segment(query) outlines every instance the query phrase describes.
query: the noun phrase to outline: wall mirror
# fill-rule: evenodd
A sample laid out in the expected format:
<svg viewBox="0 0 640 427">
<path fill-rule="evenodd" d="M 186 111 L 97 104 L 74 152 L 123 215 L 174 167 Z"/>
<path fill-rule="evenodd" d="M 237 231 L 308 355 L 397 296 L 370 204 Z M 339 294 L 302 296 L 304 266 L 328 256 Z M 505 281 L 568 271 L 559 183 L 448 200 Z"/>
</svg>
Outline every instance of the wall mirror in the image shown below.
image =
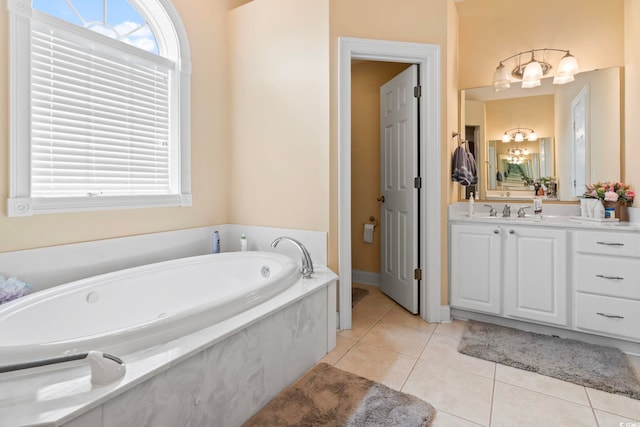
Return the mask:
<svg viewBox="0 0 640 427">
<path fill-rule="evenodd" d="M 585 184 L 600 181 L 621 180 L 621 144 L 622 126 L 621 69 L 617 67 L 578 73 L 573 82 L 562 85 L 552 85 L 552 78 L 543 79 L 541 87 L 521 89 L 519 82 L 512 83 L 511 89 L 496 93 L 491 86 L 471 89 L 461 91 L 461 123 L 478 162 L 478 188 L 462 188 L 460 198 L 467 199 L 469 191 L 479 191 L 482 199 L 532 199 L 535 195 L 534 183 L 540 182 L 545 186 L 545 198 L 564 201 L 573 201 L 584 192 Z M 511 134 L 520 128 L 524 129 L 525 138 L 521 141 L 502 142 L 503 135 L 509 130 Z M 536 140 L 528 140 L 525 133 L 534 130 Z M 553 191 L 548 190 L 549 181 Z M 514 153 L 519 153 L 514 160 Z"/>
</svg>

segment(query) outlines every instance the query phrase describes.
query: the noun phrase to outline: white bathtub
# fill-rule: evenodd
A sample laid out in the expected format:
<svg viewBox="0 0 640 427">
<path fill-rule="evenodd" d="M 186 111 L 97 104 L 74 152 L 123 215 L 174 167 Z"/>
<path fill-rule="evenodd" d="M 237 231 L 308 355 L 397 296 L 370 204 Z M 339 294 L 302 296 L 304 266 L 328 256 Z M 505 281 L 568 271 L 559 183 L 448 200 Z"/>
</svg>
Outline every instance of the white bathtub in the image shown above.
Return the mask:
<svg viewBox="0 0 640 427">
<path fill-rule="evenodd" d="M 0 364 L 4 365 L 93 350 L 124 354 L 169 341 L 207 327 L 258 305 L 283 291 L 300 279 L 297 263 L 287 256 L 272 252 L 234 252 L 193 257 L 152 264 L 92 277 L 41 291 L 0 306 Z"/>
</svg>

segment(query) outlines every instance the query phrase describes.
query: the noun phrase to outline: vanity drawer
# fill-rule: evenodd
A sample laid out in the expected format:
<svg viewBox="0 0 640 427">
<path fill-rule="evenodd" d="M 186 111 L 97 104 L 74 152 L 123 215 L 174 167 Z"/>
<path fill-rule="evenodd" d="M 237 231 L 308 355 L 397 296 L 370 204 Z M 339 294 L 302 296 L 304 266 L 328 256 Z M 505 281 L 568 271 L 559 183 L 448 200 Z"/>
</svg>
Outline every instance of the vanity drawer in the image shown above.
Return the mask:
<svg viewBox="0 0 640 427">
<path fill-rule="evenodd" d="M 577 293 L 577 316 L 576 320 L 577 328 L 596 332 L 624 337 L 635 340 L 640 340 L 640 301 L 634 301 L 617 298 L 587 294 Z"/>
<path fill-rule="evenodd" d="M 587 253 L 607 255 L 621 256 L 640 257 L 640 234 L 630 233 L 579 231 L 575 233 L 575 247 L 578 252 L 583 253 Z"/>
<path fill-rule="evenodd" d="M 576 268 L 576 291 L 595 293 L 603 295 L 636 299 L 640 300 L 640 258 L 606 257 L 580 254 L 575 256 Z"/>
</svg>

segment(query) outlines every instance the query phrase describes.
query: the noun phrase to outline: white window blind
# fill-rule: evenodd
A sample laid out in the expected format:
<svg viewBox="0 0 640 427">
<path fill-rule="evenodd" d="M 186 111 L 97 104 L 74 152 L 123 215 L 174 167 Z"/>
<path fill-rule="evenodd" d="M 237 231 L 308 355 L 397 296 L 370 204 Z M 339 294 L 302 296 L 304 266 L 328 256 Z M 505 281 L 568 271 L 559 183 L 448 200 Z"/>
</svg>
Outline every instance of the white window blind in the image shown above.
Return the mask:
<svg viewBox="0 0 640 427">
<path fill-rule="evenodd" d="M 93 40 L 83 40 L 61 29 L 34 25 L 32 29 L 31 78 L 31 197 L 73 197 L 171 194 L 177 190 L 172 187 L 170 136 L 170 75 L 173 66 L 159 56 L 157 62 L 145 56 L 129 57 Z"/>
</svg>

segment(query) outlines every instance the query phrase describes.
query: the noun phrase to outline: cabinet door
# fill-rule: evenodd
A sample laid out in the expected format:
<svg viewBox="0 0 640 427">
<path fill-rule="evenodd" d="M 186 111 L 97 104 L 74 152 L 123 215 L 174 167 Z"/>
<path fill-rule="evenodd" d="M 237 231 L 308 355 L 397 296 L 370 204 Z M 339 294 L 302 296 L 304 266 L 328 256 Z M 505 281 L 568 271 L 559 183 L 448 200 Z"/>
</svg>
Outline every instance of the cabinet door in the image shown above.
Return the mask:
<svg viewBox="0 0 640 427">
<path fill-rule="evenodd" d="M 553 230 L 537 228 L 519 227 L 508 227 L 504 230 L 506 235 L 504 252 L 505 272 L 504 283 L 505 305 L 505 314 L 508 316 L 565 326 L 568 324 L 567 303 L 567 232 L 563 230 Z"/>
<path fill-rule="evenodd" d="M 501 272 L 500 268 L 501 246 L 500 226 L 483 226 L 454 224 L 451 227 L 450 270 L 450 282 L 451 306 L 454 307 L 495 314 L 501 314 L 501 299 L 500 294 Z"/>
</svg>

